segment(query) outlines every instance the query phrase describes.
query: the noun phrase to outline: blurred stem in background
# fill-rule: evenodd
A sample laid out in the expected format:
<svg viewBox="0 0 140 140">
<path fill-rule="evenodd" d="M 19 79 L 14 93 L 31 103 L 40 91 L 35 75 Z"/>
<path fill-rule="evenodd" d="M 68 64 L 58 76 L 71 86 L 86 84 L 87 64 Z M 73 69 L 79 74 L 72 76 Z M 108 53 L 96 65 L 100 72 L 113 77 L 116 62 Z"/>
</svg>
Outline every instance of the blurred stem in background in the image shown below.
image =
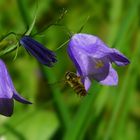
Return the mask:
<svg viewBox="0 0 140 140">
<path fill-rule="evenodd" d="M 126 95 L 127 91 L 126 93 L 127 89 L 129 92 L 128 86 L 129 88 L 130 79 L 128 78 L 130 78 L 133 67 L 136 66 L 134 62 L 137 62 L 138 55 L 136 55 L 136 53 L 139 54 L 138 50 L 136 49 L 137 52 L 134 52 L 132 59 L 131 64 L 127 73 L 124 78 L 125 79 L 121 89 L 120 90 L 118 97 L 116 100 L 116 104 L 113 110 L 112 115 L 109 122 L 108 127 L 105 134 L 104 140 L 109 140 L 111 136 L 113 131 L 115 128 L 116 121 L 120 110 L 125 97 L 126 97 L 126 101 L 128 99 L 129 101 L 129 96 Z M 117 48 L 123 48 L 122 46 L 125 39 L 123 38 L 126 38 L 128 30 L 130 29 L 130 26 L 134 20 L 134 18 L 137 18 L 138 10 L 138 5 L 139 7 L 138 2 L 140 1 L 137 1 L 137 3 L 133 3 L 131 7 L 128 11 L 127 16 L 126 14 L 126 19 L 124 19 L 123 25 L 121 27 L 119 31 L 120 31 L 118 35 L 116 40 L 116 44 L 115 44 Z M 138 45 L 137 48 L 139 49 Z"/>
<path fill-rule="evenodd" d="M 99 93 L 100 87 L 99 85 L 92 85 L 88 93 L 90 95 L 85 96 L 74 117 L 68 129 L 64 135 L 64 136 L 63 140 L 79 140 L 79 137 L 83 131 L 82 130 L 86 125 L 89 118 L 91 111 L 92 113 L 93 106 L 92 106 L 96 98 L 98 93 Z"/>
<path fill-rule="evenodd" d="M 123 2 L 122 0 L 112 0 L 111 2 L 111 6 L 112 5 L 109 13 L 110 15 L 109 14 L 110 18 L 110 22 L 109 31 L 110 31 L 108 37 L 107 41 L 108 39 L 109 41 L 109 43 L 112 47 L 112 43 L 114 43 L 115 38 L 119 25 L 118 25 L 120 22 L 119 23 L 122 10 L 122 6 Z"/>
<path fill-rule="evenodd" d="M 137 77 L 136 73 L 140 70 L 138 69 L 137 68 L 137 62 L 139 61 L 140 51 L 139 47 L 140 45 L 140 32 L 139 30 L 137 36 L 136 40 L 135 49 L 133 53 L 133 58 L 131 60 L 131 64 L 126 75 L 126 78 L 123 85 L 121 90 L 119 94 L 121 95 L 124 91 L 125 95 L 124 98 L 122 98 L 120 105 L 124 107 L 121 109 L 121 113 L 119 119 L 117 120 L 118 122 L 117 126 L 115 130 L 115 133 L 114 140 L 119 140 L 117 139 L 125 138 L 125 133 L 126 135 L 125 128 L 126 123 L 127 125 L 128 114 L 131 108 L 131 106 L 130 106 L 132 102 L 133 97 L 135 92 L 134 91 L 136 84 Z M 131 87 L 129 87 L 130 83 L 131 81 L 132 83 Z M 118 110 L 120 110 L 119 108 Z"/>
<path fill-rule="evenodd" d="M 66 129 L 68 128 L 71 121 L 70 116 L 68 109 L 64 103 L 63 99 L 62 98 L 63 93 L 62 95 L 60 88 L 57 86 L 53 87 L 52 85 L 51 89 L 54 101 L 55 105 L 54 103 L 57 113 L 58 111 L 58 115 L 60 122 L 64 125 L 61 125 L 65 127 L 62 129 Z M 46 68 L 41 65 L 40 67 L 43 75 L 46 80 L 48 80 L 49 84 L 50 83 L 53 81 L 57 81 L 55 74 L 49 69 Z"/>
<path fill-rule="evenodd" d="M 127 50 L 123 50 L 127 48 L 128 47 L 123 47 L 124 44 L 126 40 L 128 35 L 132 35 L 127 33 L 131 32 L 130 28 L 132 28 L 130 27 L 134 25 L 131 25 L 135 23 L 133 23 L 137 17 L 138 13 L 138 10 L 140 2 L 139 0 L 135 0 L 135 2 L 132 1 L 131 4 L 131 6 L 125 14 L 125 16 L 121 23 L 117 33 L 116 34 L 115 41 L 113 43 L 113 47 L 115 47 L 119 49 L 123 49 L 122 50 L 127 52 Z"/>
<path fill-rule="evenodd" d="M 17 2 L 20 14 L 21 14 L 21 17 L 25 26 L 26 29 L 28 29 L 30 25 L 30 16 L 28 8 L 26 3 L 28 2 L 24 0 L 17 0 Z"/>
</svg>

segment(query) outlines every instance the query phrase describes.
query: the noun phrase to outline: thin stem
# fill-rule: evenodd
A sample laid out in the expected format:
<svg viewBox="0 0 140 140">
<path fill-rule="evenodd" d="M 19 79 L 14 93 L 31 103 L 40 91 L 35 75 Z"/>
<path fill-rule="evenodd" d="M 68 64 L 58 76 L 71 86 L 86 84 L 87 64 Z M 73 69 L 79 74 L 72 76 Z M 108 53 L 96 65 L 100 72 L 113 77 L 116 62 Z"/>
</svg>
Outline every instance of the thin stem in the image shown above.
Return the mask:
<svg viewBox="0 0 140 140">
<path fill-rule="evenodd" d="M 33 36 L 35 36 L 43 33 L 48 29 L 53 26 L 57 26 L 62 27 L 66 29 L 69 36 L 70 38 L 72 35 L 72 34 L 70 30 L 64 25 L 56 23 L 51 23 L 39 31 L 32 35 Z"/>
<path fill-rule="evenodd" d="M 90 17 L 89 15 L 86 20 L 82 26 L 80 28 L 77 33 L 81 33 L 83 29 L 88 21 Z"/>
<path fill-rule="evenodd" d="M 32 35 L 33 36 L 35 36 L 44 32 L 52 26 L 62 26 L 66 28 L 64 29 L 67 29 L 69 35 L 71 35 L 71 33 L 69 29 L 64 25 L 59 24 L 62 19 L 63 19 L 67 12 L 67 10 L 63 9 L 62 13 L 60 15 L 56 21 L 53 22 L 55 23 L 51 23 L 46 26 L 39 31 Z"/>
<path fill-rule="evenodd" d="M 55 51 L 58 51 L 60 49 L 69 42 L 69 39 L 66 41 L 58 47 Z"/>
<path fill-rule="evenodd" d="M 66 129 L 69 127 L 70 123 L 70 116 L 69 111 L 65 104 L 64 105 L 63 99 L 60 88 L 56 86 L 57 87 L 53 88 L 55 87 L 51 88 L 52 94 L 53 99 L 55 104 L 56 110 L 57 112 L 58 110 L 58 116 L 64 127 Z M 53 72 L 46 69 L 45 68 L 44 66 L 43 68 L 41 64 L 40 67 L 40 68 L 43 75 L 45 79 L 46 79 L 50 82 L 51 81 L 56 81 L 56 77 Z"/>
<path fill-rule="evenodd" d="M 8 36 L 12 35 L 16 36 L 17 39 L 17 34 L 13 32 L 9 32 L 9 33 L 3 36 L 0 40 L 1 41 L 8 37 Z"/>
</svg>

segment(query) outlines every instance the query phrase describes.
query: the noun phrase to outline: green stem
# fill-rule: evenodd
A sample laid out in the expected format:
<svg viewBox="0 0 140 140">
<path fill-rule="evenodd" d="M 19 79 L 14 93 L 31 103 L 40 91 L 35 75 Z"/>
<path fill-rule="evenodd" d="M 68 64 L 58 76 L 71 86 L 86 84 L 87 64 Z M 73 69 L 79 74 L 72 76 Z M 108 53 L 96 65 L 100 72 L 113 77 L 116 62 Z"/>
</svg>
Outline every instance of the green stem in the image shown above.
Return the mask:
<svg viewBox="0 0 140 140">
<path fill-rule="evenodd" d="M 12 35 L 16 36 L 17 39 L 17 34 L 13 32 L 9 32 L 9 33 L 3 36 L 2 37 L 0 40 L 1 41 L 8 37 L 8 36 Z"/>
<path fill-rule="evenodd" d="M 53 26 L 56 26 L 61 27 L 65 29 L 66 29 L 66 31 L 69 36 L 69 39 L 72 35 L 72 34 L 70 30 L 69 30 L 67 26 L 61 24 L 55 23 L 50 23 L 50 24 L 46 26 L 39 31 L 33 34 L 32 36 L 35 36 L 43 33 L 48 29 Z"/>
<path fill-rule="evenodd" d="M 59 49 L 60 49 L 64 46 L 69 42 L 69 39 L 66 41 L 58 47 L 55 51 L 59 51 Z"/>
</svg>

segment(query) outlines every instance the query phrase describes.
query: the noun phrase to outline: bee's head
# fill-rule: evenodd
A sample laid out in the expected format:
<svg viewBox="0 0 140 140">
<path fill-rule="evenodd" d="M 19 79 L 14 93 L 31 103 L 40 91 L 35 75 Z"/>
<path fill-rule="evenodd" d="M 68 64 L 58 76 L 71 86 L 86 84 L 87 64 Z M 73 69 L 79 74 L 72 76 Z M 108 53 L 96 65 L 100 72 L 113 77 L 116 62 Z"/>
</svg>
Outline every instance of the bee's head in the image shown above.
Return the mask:
<svg viewBox="0 0 140 140">
<path fill-rule="evenodd" d="M 71 72 L 67 71 L 69 72 L 66 72 L 65 76 L 66 80 L 73 80 L 78 77 L 77 76 L 75 73 Z"/>
<path fill-rule="evenodd" d="M 71 75 L 69 71 L 67 72 L 66 72 L 65 76 L 66 80 L 71 80 Z"/>
</svg>

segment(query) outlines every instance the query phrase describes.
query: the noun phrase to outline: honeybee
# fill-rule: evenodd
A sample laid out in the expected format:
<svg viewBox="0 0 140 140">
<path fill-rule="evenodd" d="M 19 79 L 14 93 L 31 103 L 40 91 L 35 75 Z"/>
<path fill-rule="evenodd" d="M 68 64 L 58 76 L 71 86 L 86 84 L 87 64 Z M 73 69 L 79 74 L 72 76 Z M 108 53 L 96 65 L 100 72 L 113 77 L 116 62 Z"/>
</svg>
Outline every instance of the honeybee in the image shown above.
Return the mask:
<svg viewBox="0 0 140 140">
<path fill-rule="evenodd" d="M 68 83 L 69 86 L 73 88 L 76 93 L 81 96 L 83 96 L 87 95 L 87 93 L 83 84 L 81 81 L 81 77 L 76 75 L 75 73 L 71 72 L 67 71 L 69 72 L 66 72 L 65 77 L 65 82 Z"/>
</svg>

